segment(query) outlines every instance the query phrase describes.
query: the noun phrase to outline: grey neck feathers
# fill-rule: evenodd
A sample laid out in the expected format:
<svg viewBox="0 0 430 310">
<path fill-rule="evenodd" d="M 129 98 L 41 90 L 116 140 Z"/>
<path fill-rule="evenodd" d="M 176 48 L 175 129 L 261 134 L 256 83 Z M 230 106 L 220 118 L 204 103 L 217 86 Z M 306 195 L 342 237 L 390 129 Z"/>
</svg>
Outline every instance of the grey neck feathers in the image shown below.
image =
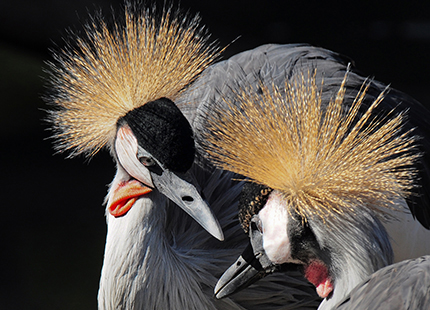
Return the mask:
<svg viewBox="0 0 430 310">
<path fill-rule="evenodd" d="M 319 243 L 323 248 L 327 248 L 331 254 L 331 272 L 335 275 L 334 290 L 332 294 L 321 303 L 319 310 L 330 309 L 346 296 L 353 288 L 377 270 L 393 262 L 393 253 L 387 232 L 380 221 L 372 212 L 364 210 L 360 210 L 355 214 L 344 213 L 337 219 L 326 219 L 326 223 L 315 221 L 312 226 L 313 231 Z"/>
<path fill-rule="evenodd" d="M 166 212 L 169 200 L 154 190 L 147 198 L 139 199 L 125 217 L 118 218 L 109 217 L 106 249 L 98 299 L 99 299 L 99 309 L 214 309 L 204 292 L 204 284 L 210 280 L 205 278 L 206 274 L 199 274 L 193 258 L 185 253 L 180 253 L 172 247 L 166 234 Z"/>
<path fill-rule="evenodd" d="M 230 173 L 204 171 L 193 164 L 191 175 L 195 176 L 197 184 L 203 185 L 203 193 L 223 227 L 226 241 L 222 242 L 215 239 L 187 214 L 155 190 L 137 202 L 124 217 L 114 218 L 108 215 L 108 230 L 105 255 L 99 291 L 99 309 L 192 309 L 213 309 L 234 310 L 243 309 L 241 305 L 244 299 L 243 294 L 220 300 L 214 298 L 213 289 L 217 280 L 242 250 L 242 244 L 246 244 L 248 237 L 242 231 L 237 222 L 237 198 L 241 189 L 241 184 L 234 185 Z M 266 290 L 261 290 L 258 300 L 252 300 L 258 309 L 262 307 L 258 304 L 267 299 Z"/>
</svg>

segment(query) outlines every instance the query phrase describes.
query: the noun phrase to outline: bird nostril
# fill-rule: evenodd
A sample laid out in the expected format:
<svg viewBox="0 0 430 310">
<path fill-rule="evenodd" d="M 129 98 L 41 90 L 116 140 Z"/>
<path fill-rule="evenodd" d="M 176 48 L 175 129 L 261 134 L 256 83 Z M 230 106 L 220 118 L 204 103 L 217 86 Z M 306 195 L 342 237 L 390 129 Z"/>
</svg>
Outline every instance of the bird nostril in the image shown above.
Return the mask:
<svg viewBox="0 0 430 310">
<path fill-rule="evenodd" d="M 183 199 L 182 200 L 185 202 L 192 202 L 195 200 L 190 196 L 185 196 L 181 198 Z"/>
<path fill-rule="evenodd" d="M 239 260 L 236 264 L 237 268 L 238 267 L 242 264 L 241 263 Z"/>
</svg>

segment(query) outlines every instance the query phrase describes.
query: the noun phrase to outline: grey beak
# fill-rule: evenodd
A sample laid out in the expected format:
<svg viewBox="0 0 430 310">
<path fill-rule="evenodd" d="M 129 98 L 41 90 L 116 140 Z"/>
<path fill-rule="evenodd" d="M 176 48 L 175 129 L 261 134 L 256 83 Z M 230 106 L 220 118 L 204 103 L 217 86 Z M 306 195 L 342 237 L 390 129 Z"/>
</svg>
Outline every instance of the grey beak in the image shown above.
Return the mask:
<svg viewBox="0 0 430 310">
<path fill-rule="evenodd" d="M 261 232 L 256 229 L 250 229 L 250 243 L 239 258 L 228 268 L 218 281 L 214 289 L 215 297 L 219 299 L 226 297 L 243 289 L 276 270 L 277 266 L 270 261 L 264 251 Z"/>
<path fill-rule="evenodd" d="M 224 273 L 217 283 L 214 290 L 215 296 L 218 299 L 224 298 L 241 290 L 247 287 L 265 276 L 266 272 L 261 265 L 257 257 L 253 256 L 252 246 L 249 244 L 242 254 Z"/>
<path fill-rule="evenodd" d="M 224 238 L 220 224 L 205 201 L 204 201 L 194 185 L 190 182 L 180 177 L 176 174 L 163 168 L 159 173 L 151 172 L 151 176 L 155 187 L 163 194 L 175 203 L 186 212 L 203 227 L 206 231 L 219 240 L 223 242 Z"/>
</svg>

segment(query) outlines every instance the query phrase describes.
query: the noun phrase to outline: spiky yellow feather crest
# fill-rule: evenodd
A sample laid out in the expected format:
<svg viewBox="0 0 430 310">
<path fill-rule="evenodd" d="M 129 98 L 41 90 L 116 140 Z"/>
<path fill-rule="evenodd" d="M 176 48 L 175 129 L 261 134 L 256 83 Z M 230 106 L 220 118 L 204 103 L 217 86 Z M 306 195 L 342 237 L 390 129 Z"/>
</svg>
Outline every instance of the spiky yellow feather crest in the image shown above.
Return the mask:
<svg viewBox="0 0 430 310">
<path fill-rule="evenodd" d="M 86 27 L 85 36 L 72 38 L 73 43 L 56 56 L 57 64 L 51 63 L 51 87 L 54 93 L 48 100 L 59 109 L 50 112 L 48 120 L 53 124 L 54 136 L 57 140 L 58 151 L 71 150 L 71 156 L 83 153 L 92 155 L 106 145 L 111 146 L 115 136 L 117 120 L 131 110 L 143 105 L 147 102 L 164 97 L 174 100 L 182 90 L 219 56 L 218 48 L 213 44 L 208 44 L 209 37 L 203 27 L 199 26 L 200 17 L 191 18 L 165 8 L 158 18 L 156 10 L 127 4 L 124 23 L 116 23 L 110 28 L 101 17 L 95 18 Z"/>
<path fill-rule="evenodd" d="M 288 204 L 306 220 L 311 214 L 324 218 L 328 215 L 346 212 L 355 212 L 354 208 L 363 206 L 383 212 L 385 207 L 390 207 L 395 200 L 409 194 L 413 186 L 415 172 L 412 166 L 418 155 L 412 151 L 414 147 L 414 138 L 407 132 L 402 131 L 403 113 L 390 118 L 373 117 L 375 109 L 385 96 L 383 92 L 363 114 L 359 117 L 359 109 L 365 97 L 369 84 L 365 83 L 352 104 L 345 102 L 345 77 L 335 97 L 328 103 L 323 103 L 321 94 L 316 83 L 315 74 L 309 73 L 286 83 L 284 90 L 259 84 L 260 91 L 250 86 L 235 90 L 234 98 L 224 98 L 226 105 L 218 104 L 218 107 L 224 106 L 224 110 L 212 111 L 208 116 L 208 129 L 204 137 L 206 150 L 213 162 L 220 167 L 242 175 L 256 182 L 282 192 Z"/>
</svg>

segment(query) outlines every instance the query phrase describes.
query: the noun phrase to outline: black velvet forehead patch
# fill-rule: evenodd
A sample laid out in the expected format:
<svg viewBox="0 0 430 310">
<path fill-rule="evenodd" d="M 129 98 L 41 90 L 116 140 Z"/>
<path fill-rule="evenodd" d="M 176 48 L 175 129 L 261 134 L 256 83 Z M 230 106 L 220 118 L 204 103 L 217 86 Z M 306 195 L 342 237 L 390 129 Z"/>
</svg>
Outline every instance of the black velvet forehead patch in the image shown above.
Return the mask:
<svg viewBox="0 0 430 310">
<path fill-rule="evenodd" d="M 175 172 L 186 172 L 191 166 L 194 160 L 195 148 L 192 129 L 189 123 L 177 106 L 169 99 L 165 98 L 161 98 L 154 101 L 149 102 L 140 107 L 130 111 L 118 121 L 119 125 L 124 122 L 128 124 L 138 141 L 139 145 L 151 154 L 168 169 Z"/>
<path fill-rule="evenodd" d="M 266 186 L 262 185 L 252 182 L 247 182 L 243 187 L 239 199 L 239 220 L 244 231 L 247 233 L 249 232 L 249 226 L 252 216 L 256 214 L 263 208 L 266 203 L 270 193 L 272 192 L 272 189 Z"/>
</svg>

